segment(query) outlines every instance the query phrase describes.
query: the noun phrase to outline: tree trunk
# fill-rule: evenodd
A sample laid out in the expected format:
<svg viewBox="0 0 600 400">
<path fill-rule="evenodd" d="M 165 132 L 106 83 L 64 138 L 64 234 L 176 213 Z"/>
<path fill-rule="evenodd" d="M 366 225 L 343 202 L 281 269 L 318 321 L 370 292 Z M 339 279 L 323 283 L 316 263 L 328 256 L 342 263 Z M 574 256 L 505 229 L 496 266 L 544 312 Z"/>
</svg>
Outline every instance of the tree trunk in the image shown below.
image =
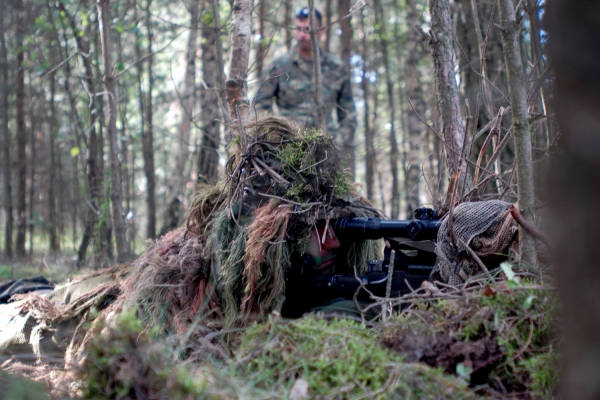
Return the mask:
<svg viewBox="0 0 600 400">
<path fill-rule="evenodd" d="M 390 121 L 389 138 L 390 148 L 389 159 L 392 178 L 391 207 L 391 211 L 390 218 L 394 219 L 398 218 L 400 209 L 399 180 L 398 162 L 399 160 L 399 150 L 395 130 L 395 122 L 396 108 L 394 96 L 394 89 L 391 75 L 386 36 L 386 22 L 383 16 L 383 10 L 380 0 L 374 0 L 376 24 L 379 28 L 377 34 L 380 43 L 384 66 L 388 100 Z"/>
<path fill-rule="evenodd" d="M 329 26 L 333 20 L 332 9 L 332 0 L 325 0 L 325 8 L 323 18 L 324 18 L 323 22 L 325 27 L 326 27 L 325 32 L 324 51 L 329 52 L 331 51 L 331 30 Z"/>
<path fill-rule="evenodd" d="M 410 106 L 406 109 L 407 115 L 407 119 L 409 150 L 409 167 L 407 173 L 405 185 L 407 192 L 407 209 L 408 215 L 412 215 L 413 211 L 420 205 L 420 185 L 422 150 L 421 150 L 424 137 L 423 132 L 425 126 L 418 116 L 425 117 L 426 113 L 426 108 L 419 67 L 419 62 L 423 57 L 420 44 L 422 37 L 414 25 L 419 19 L 419 15 L 413 2 L 408 0 L 406 6 L 407 13 L 406 15 L 407 21 L 411 21 L 408 28 L 407 39 L 405 47 L 406 53 L 406 65 L 407 95 L 415 109 L 414 112 Z"/>
<path fill-rule="evenodd" d="M 513 122 L 516 157 L 518 200 L 518 206 L 521 213 L 526 220 L 534 223 L 535 204 L 532 156 L 531 131 L 527 101 L 528 87 L 521 55 L 521 48 L 519 38 L 521 27 L 516 20 L 515 12 L 512 0 L 499 0 L 500 19 L 502 27 L 502 38 L 508 78 L 509 93 L 511 104 L 511 110 Z M 534 238 L 525 228 L 519 227 L 519 262 L 522 266 L 530 268 L 537 266 L 537 258 Z"/>
<path fill-rule="evenodd" d="M 133 210 L 133 205 L 134 197 L 133 188 L 135 184 L 135 167 L 133 147 L 131 137 L 129 133 L 129 124 L 127 119 L 129 115 L 128 104 L 129 106 L 129 92 L 126 88 L 118 93 L 120 100 L 118 105 L 119 109 L 120 128 L 119 139 L 122 145 L 121 150 L 122 169 L 121 167 L 123 181 L 125 212 L 125 221 L 128 235 L 127 240 L 129 247 L 130 253 L 134 253 L 137 230 L 135 222 Z M 123 39 L 119 34 L 116 39 L 117 49 L 117 61 L 120 65 L 124 65 L 124 56 Z M 119 85 L 119 81 L 117 81 L 117 88 L 123 87 L 123 84 Z M 140 108 L 140 114 L 143 114 L 143 108 Z"/>
<path fill-rule="evenodd" d="M 326 133 L 326 113 L 324 104 L 322 98 L 322 94 L 321 90 L 322 86 L 321 61 L 321 57 L 316 28 L 316 18 L 314 10 L 314 0 L 309 0 L 310 16 L 309 14 L 310 34 L 313 57 L 313 73 L 315 89 L 314 92 L 314 106 L 316 110 L 316 123 L 317 127 L 322 129 L 323 133 Z"/>
<path fill-rule="evenodd" d="M 363 123 L 365 139 L 365 148 L 366 152 L 365 159 L 365 165 L 366 169 L 365 176 L 367 198 L 374 201 L 374 183 L 375 161 L 374 136 L 371 128 L 370 117 L 370 109 L 369 105 L 370 101 L 369 95 L 370 91 L 369 82 L 367 74 L 369 56 L 364 14 L 361 9 L 360 13 L 361 43 L 362 70 L 361 83 L 364 104 L 363 111 Z"/>
<path fill-rule="evenodd" d="M 9 84 L 8 59 L 5 35 L 4 22 L 7 0 L 0 0 L 0 67 L 2 70 L 2 77 L 0 84 L 0 122 L 1 136 L 4 142 L 3 149 L 4 163 L 3 167 L 5 223 L 5 233 L 4 254 L 7 259 L 12 259 L 13 253 L 13 216 L 12 193 L 12 186 L 11 182 L 12 174 L 11 149 L 11 137 L 8 125 L 9 93 Z"/>
<path fill-rule="evenodd" d="M 97 132 L 98 119 L 101 114 L 102 103 L 95 97 L 90 100 L 90 107 L 88 111 L 88 124 L 86 142 L 87 151 L 86 160 L 86 177 L 89 196 L 84 224 L 84 232 L 78 250 L 77 266 L 81 267 L 85 261 L 87 250 L 91 242 L 97 241 L 94 251 L 94 256 L 99 264 L 103 266 L 107 261 L 109 250 L 104 242 L 110 234 L 110 228 L 104 220 L 99 220 L 105 196 L 103 190 L 104 175 L 101 161 L 104 157 L 101 132 Z M 89 94 L 97 93 L 91 59 L 87 56 L 90 52 L 89 36 L 93 36 L 91 32 L 86 35 L 80 35 L 77 23 L 62 3 L 57 2 L 58 8 L 68 21 L 85 71 L 85 79 L 81 80 L 85 91 Z M 76 116 L 76 108 L 72 112 Z"/>
<path fill-rule="evenodd" d="M 36 189 L 43 191 L 42 185 L 35 180 L 40 164 L 38 160 L 44 160 L 44 154 L 38 154 L 38 147 L 36 141 L 37 120 L 36 115 L 36 105 L 34 100 L 35 96 L 32 85 L 28 85 L 29 96 L 28 100 L 29 122 L 29 135 L 30 161 L 27 163 L 29 168 L 29 187 L 28 200 L 29 210 L 27 221 L 27 225 L 29 233 L 29 257 L 32 258 L 33 254 L 33 237 L 36 225 L 35 198 Z M 29 83 L 34 81 L 30 70 L 27 79 Z M 39 137 L 40 141 L 43 141 L 43 138 Z"/>
<path fill-rule="evenodd" d="M 157 225 L 156 210 L 156 183 L 153 140 L 152 99 L 153 76 L 152 65 L 153 61 L 152 50 L 152 36 L 150 14 L 150 3 L 148 0 L 146 13 L 146 17 L 147 41 L 148 39 L 147 49 L 148 55 L 145 62 L 138 62 L 137 67 L 137 72 L 139 92 L 139 101 L 141 120 L 142 142 L 142 149 L 144 164 L 144 173 L 146 181 L 145 197 L 147 213 L 146 239 L 154 239 L 156 236 Z M 141 47 L 141 34 L 136 37 L 135 51 L 138 60 L 142 58 Z M 144 96 L 143 88 L 143 68 L 146 63 L 148 65 L 147 72 L 147 79 L 146 96 Z"/>
<path fill-rule="evenodd" d="M 50 251 L 56 255 L 60 250 L 60 244 L 58 232 L 59 220 L 56 201 L 57 192 L 56 188 L 57 176 L 61 171 L 57 167 L 55 144 L 56 146 L 57 122 L 56 107 L 55 102 L 56 80 L 56 72 L 50 76 L 50 106 L 49 138 L 48 144 L 50 156 L 49 174 L 47 178 L 48 184 L 48 208 L 49 220 L 47 224 Z"/>
<path fill-rule="evenodd" d="M 342 60 L 345 64 L 349 75 L 350 68 L 350 58 L 352 50 L 352 32 L 351 17 L 344 18 L 350 12 L 350 0 L 338 0 L 338 13 L 340 18 L 343 18 L 340 22 L 341 32 L 340 41 L 341 47 L 340 52 Z M 344 135 L 338 139 L 342 142 L 342 147 L 344 150 L 344 156 L 349 156 L 345 166 L 351 172 L 353 179 L 355 175 L 356 165 L 354 142 L 354 131 L 352 130 L 350 135 Z"/>
<path fill-rule="evenodd" d="M 201 46 L 202 50 L 202 68 L 203 80 L 207 87 L 203 88 L 201 95 L 201 112 L 202 134 L 201 142 L 198 159 L 198 182 L 213 184 L 217 182 L 218 163 L 218 150 L 220 141 L 219 108 L 214 105 L 218 103 L 218 76 L 223 83 L 223 76 L 222 67 L 219 71 L 219 66 L 222 66 L 222 61 L 218 63 L 219 52 L 217 51 L 219 30 L 208 27 L 204 27 L 203 32 L 203 38 Z"/>
<path fill-rule="evenodd" d="M 266 38 L 266 20 L 268 9 L 267 0 L 259 0 L 258 11 L 259 27 L 259 31 L 260 39 L 257 44 L 256 49 L 256 76 L 261 77 L 263 73 L 264 65 L 264 61 L 266 57 L 268 50 Z"/>
<path fill-rule="evenodd" d="M 294 28 L 293 24 L 293 17 L 292 0 L 284 0 L 284 21 L 283 25 L 285 30 L 284 35 L 285 49 L 288 53 L 292 48 L 292 44 Z"/>
<path fill-rule="evenodd" d="M 201 0 L 193 0 L 189 3 L 190 21 L 190 33 L 188 39 L 186 58 L 186 68 L 183 93 L 180 100 L 182 110 L 181 115 L 182 120 L 180 125 L 178 142 L 176 148 L 176 152 L 175 165 L 168 181 L 167 202 L 169 210 L 166 214 L 168 219 L 173 218 L 173 220 L 165 220 L 162 233 L 166 233 L 165 226 L 169 230 L 174 229 L 178 226 L 182 216 L 180 207 L 173 207 L 182 202 L 187 180 L 185 173 L 185 169 L 189 156 L 190 135 L 191 131 L 195 101 L 195 64 L 198 36 L 199 4 Z"/>
<path fill-rule="evenodd" d="M 437 103 L 442 122 L 442 134 L 444 142 L 444 149 L 448 171 L 452 182 L 449 186 L 457 194 L 457 198 L 461 198 L 466 189 L 463 184 L 467 173 L 467 158 L 462 156 L 465 143 L 465 135 L 459 100 L 459 94 L 454 71 L 456 61 L 453 42 L 451 6 L 449 0 L 429 0 L 429 7 L 431 16 L 430 47 L 433 59 Z M 451 193 L 446 198 L 446 206 L 451 207 L 450 203 Z"/>
<path fill-rule="evenodd" d="M 218 5 L 218 0 L 210 0 L 211 4 L 213 28 L 215 33 L 216 62 L 217 68 L 216 79 L 218 100 L 219 100 L 220 107 L 226 127 L 229 127 L 231 123 L 231 116 L 228 107 L 228 100 L 229 94 L 226 87 L 223 59 L 223 47 L 221 37 L 221 28 Z M 226 136 L 226 142 L 230 141 L 229 133 Z M 230 43 L 231 50 L 233 53 L 233 43 Z M 247 72 L 247 66 L 246 68 L 246 74 Z"/>
<path fill-rule="evenodd" d="M 340 22 L 341 33 L 340 38 L 340 55 L 343 62 L 350 68 L 350 58 L 352 50 L 352 29 L 351 16 L 347 15 L 349 15 L 351 4 L 350 0 L 338 0 L 338 10 L 339 18 L 343 18 Z M 347 16 L 349 17 L 345 18 Z"/>
<path fill-rule="evenodd" d="M 27 173 L 26 150 L 27 138 L 25 126 L 25 73 L 24 60 L 25 52 L 23 47 L 24 41 L 23 24 L 23 0 L 17 0 L 15 7 L 17 28 L 16 33 L 18 50 L 16 55 L 17 67 L 16 96 L 16 116 L 17 158 L 17 225 L 16 252 L 17 256 L 21 258 L 26 255 L 25 246 L 27 221 L 26 208 L 26 187 Z"/>
<path fill-rule="evenodd" d="M 600 3 L 580 0 L 554 0 L 549 2 L 544 19 L 544 27 L 549 33 L 550 60 L 554 68 L 556 100 L 555 108 L 561 134 L 559 138 L 560 152 L 553 161 L 552 170 L 548 177 L 551 214 L 548 219 L 552 227 L 555 280 L 560 297 L 561 311 L 561 397 L 567 399 L 590 400 L 600 398 L 600 330 L 600 276 L 598 266 L 600 251 L 598 240 L 600 233 L 600 133 L 600 46 L 597 35 L 600 24 Z"/>
<path fill-rule="evenodd" d="M 125 262 L 130 258 L 130 254 L 126 236 L 126 228 L 123 213 L 122 200 L 121 167 L 119 156 L 118 135 L 116 125 L 117 113 L 114 70 L 112 64 L 112 49 L 110 35 L 110 27 L 109 6 L 110 0 L 101 0 L 97 2 L 99 29 L 101 34 L 102 51 L 104 64 L 104 85 L 108 106 L 108 120 L 107 127 L 109 143 L 110 168 L 111 186 L 110 196 L 112 209 L 112 218 L 117 248 L 117 262 Z"/>
<path fill-rule="evenodd" d="M 254 0 L 234 0 L 232 11 L 230 30 L 230 56 L 229 54 L 230 65 L 228 77 L 226 84 L 226 98 L 231 118 L 244 122 L 247 116 L 249 103 L 247 89 L 247 80 L 250 48 L 252 33 L 252 20 L 251 16 L 254 5 Z"/>
</svg>

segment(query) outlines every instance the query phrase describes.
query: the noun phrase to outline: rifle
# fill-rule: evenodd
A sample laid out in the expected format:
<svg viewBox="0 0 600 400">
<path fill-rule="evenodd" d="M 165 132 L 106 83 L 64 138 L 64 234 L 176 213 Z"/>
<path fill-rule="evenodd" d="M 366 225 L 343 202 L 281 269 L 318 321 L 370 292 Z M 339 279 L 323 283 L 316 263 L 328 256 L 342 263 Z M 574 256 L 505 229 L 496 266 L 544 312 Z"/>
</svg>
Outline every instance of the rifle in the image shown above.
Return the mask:
<svg viewBox="0 0 600 400">
<path fill-rule="evenodd" d="M 301 303 L 308 307 L 325 304 L 329 301 L 337 298 L 354 299 L 356 294 L 358 300 L 370 302 L 369 294 L 359 288 L 364 287 L 376 296 L 385 298 L 387 289 L 391 255 L 393 250 L 394 256 L 390 297 L 398 297 L 418 288 L 430 275 L 436 260 L 435 243 L 442 221 L 438 217 L 437 212 L 429 208 L 418 208 L 415 212 L 415 220 L 386 220 L 375 218 L 339 218 L 333 223 L 336 235 L 343 244 L 360 240 L 386 239 L 386 245 L 383 260 L 369 260 L 367 266 L 367 270 L 364 275 L 356 275 L 351 267 L 346 274 L 336 273 L 328 275 L 306 274 L 300 269 L 295 268 L 287 278 L 289 284 L 286 296 L 286 303 L 299 303 L 286 307 L 287 314 L 295 314 L 294 310 L 301 314 Z"/>
</svg>

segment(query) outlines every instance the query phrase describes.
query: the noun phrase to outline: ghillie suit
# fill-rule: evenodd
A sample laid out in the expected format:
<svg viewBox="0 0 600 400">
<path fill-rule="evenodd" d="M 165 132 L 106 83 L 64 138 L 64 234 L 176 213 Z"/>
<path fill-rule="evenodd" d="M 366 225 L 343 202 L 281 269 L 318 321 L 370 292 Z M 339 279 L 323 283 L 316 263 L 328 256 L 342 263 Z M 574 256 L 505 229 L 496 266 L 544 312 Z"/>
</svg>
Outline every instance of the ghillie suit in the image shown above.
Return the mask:
<svg viewBox="0 0 600 400">
<path fill-rule="evenodd" d="M 40 329 L 52 345 L 52 356 L 56 358 L 66 351 L 68 361 L 75 361 L 85 353 L 86 344 L 93 340 L 95 329 L 84 328 L 93 316 L 89 313 L 93 307 L 109 319 L 122 311 L 135 308 L 144 326 L 176 344 L 193 331 L 194 338 L 201 338 L 208 332 L 231 328 L 281 308 L 286 295 L 286 275 L 292 267 L 294 255 L 306 249 L 309 235 L 319 221 L 344 216 L 379 216 L 365 199 L 357 195 L 344 170 L 333 140 L 315 131 L 299 131 L 283 120 L 269 118 L 247 126 L 242 134 L 234 138 L 225 178 L 214 186 L 204 185 L 199 187 L 193 201 L 186 225 L 168 233 L 151 245 L 147 251 L 129 266 L 119 266 L 119 270 L 128 273 L 97 274 L 89 280 L 57 290 L 46 298 L 32 297 L 20 310 L 24 323 L 14 329 L 24 328 L 24 337 L 0 331 L 7 336 L 6 355 L 13 355 L 13 336 L 29 349 L 30 362 L 44 358 L 44 351 L 36 350 L 37 343 L 31 344 L 31 329 Z M 361 268 L 367 260 L 380 257 L 380 242 L 360 241 L 347 246 L 345 266 Z M 65 336 L 58 327 L 67 323 L 70 327 Z M 84 293 L 78 293 L 78 286 L 85 287 Z"/>
<path fill-rule="evenodd" d="M 252 316 L 265 315 L 275 310 L 280 310 L 286 294 L 286 274 L 291 270 L 294 253 L 302 252 L 307 246 L 308 236 L 320 220 L 349 216 L 379 216 L 368 201 L 357 195 L 345 172 L 333 140 L 317 131 L 299 131 L 283 120 L 268 118 L 249 125 L 232 141 L 225 179 L 213 186 L 201 185 L 195 197 L 185 226 L 165 235 L 135 262 L 133 273 L 123 285 L 122 305 L 137 306 L 141 317 L 147 327 L 157 326 L 167 334 L 183 334 L 200 313 L 204 320 L 213 320 L 215 327 L 231 328 Z M 370 259 L 380 257 L 380 242 L 360 241 L 349 246 L 347 265 L 361 267 Z"/>
<path fill-rule="evenodd" d="M 466 246 L 470 247 L 475 254 L 489 267 L 506 258 L 511 249 L 516 248 L 518 227 L 510 212 L 511 203 L 495 200 L 461 203 L 453 209 L 452 225 L 448 216 L 443 222 L 438 233 L 436 249 L 437 260 L 430 278 L 431 282 L 436 280 L 453 285 L 461 285 L 473 276 L 483 272 L 477 262 L 469 253 Z"/>
</svg>

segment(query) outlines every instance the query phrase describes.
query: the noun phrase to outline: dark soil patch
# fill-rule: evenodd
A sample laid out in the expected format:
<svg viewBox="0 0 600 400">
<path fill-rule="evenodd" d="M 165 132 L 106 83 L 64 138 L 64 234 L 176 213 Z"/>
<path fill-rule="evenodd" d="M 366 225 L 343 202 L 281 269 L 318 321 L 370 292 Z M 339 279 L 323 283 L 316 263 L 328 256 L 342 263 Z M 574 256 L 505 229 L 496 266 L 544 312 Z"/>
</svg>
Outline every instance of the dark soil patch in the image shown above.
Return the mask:
<svg viewBox="0 0 600 400">
<path fill-rule="evenodd" d="M 462 363 L 465 367 L 472 368 L 470 383 L 474 387 L 488 382 L 488 375 L 505 357 L 503 350 L 498 344 L 496 339 L 492 337 L 483 337 L 479 339 L 470 341 L 460 341 L 446 334 L 440 333 L 429 335 L 424 335 L 420 333 L 406 333 L 397 337 L 384 337 L 381 342 L 384 347 L 394 350 L 406 356 L 406 361 L 413 362 L 423 362 L 433 367 L 442 367 L 447 373 L 454 374 L 458 364 Z"/>
</svg>

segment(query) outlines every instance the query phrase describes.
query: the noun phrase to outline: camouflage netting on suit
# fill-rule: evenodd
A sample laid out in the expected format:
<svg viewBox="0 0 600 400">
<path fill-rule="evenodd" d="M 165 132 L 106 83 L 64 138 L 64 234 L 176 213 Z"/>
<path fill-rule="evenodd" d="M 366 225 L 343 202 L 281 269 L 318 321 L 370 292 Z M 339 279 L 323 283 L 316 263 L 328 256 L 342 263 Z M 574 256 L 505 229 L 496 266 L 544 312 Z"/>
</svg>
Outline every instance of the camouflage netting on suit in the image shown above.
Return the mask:
<svg viewBox="0 0 600 400">
<path fill-rule="evenodd" d="M 431 275 L 431 280 L 436 280 L 453 285 L 461 285 L 470 277 L 483 272 L 476 261 L 469 254 L 465 246 L 468 245 L 481 259 L 494 258 L 507 254 L 510 246 L 514 244 L 518 228 L 516 223 L 510 214 L 511 203 L 495 200 L 459 204 L 453 211 L 452 222 L 451 226 L 447 215 L 443 222 L 438 233 L 436 249 L 437 260 Z"/>
<path fill-rule="evenodd" d="M 42 337 L 51 345 L 53 354 L 67 351 L 67 359 L 74 361 L 85 352 L 85 345 L 93 339 L 94 329 L 83 329 L 91 309 L 99 309 L 107 317 L 125 310 L 136 310 L 145 327 L 177 342 L 187 334 L 190 325 L 196 326 L 194 336 L 242 324 L 252 316 L 263 316 L 281 307 L 286 291 L 285 276 L 291 266 L 292 253 L 304 251 L 308 242 L 308 236 L 319 221 L 342 216 L 379 216 L 368 201 L 358 196 L 342 166 L 343 162 L 332 139 L 315 130 L 300 131 L 283 120 L 268 118 L 246 126 L 241 134 L 235 137 L 229 149 L 231 154 L 224 177 L 217 185 L 200 185 L 194 197 L 186 225 L 166 234 L 150 246 L 148 250 L 130 266 L 122 266 L 112 271 L 110 278 L 101 273 L 66 288 L 59 288 L 46 298 L 33 296 L 13 312 L 20 317 L 12 321 L 13 331 L 0 329 L 0 336 L 6 334 L 5 355 L 15 354 L 11 349 L 24 347 L 33 359 L 39 359 L 44 352 L 35 340 L 35 329 L 44 329 Z M 381 244 L 375 241 L 357 241 L 349 251 L 348 265 L 366 265 L 366 260 L 380 257 Z M 61 327 L 65 327 L 68 334 L 63 338 Z"/>
<path fill-rule="evenodd" d="M 159 327 L 168 334 L 182 334 L 199 313 L 218 322 L 215 327 L 232 327 L 251 315 L 265 315 L 281 307 L 285 293 L 285 276 L 291 265 L 291 256 L 294 251 L 302 251 L 318 221 L 343 216 L 377 216 L 378 212 L 372 208 L 368 201 L 358 196 L 342 167 L 343 162 L 332 139 L 315 130 L 299 130 L 282 119 L 268 118 L 246 126 L 232 142 L 225 178 L 214 186 L 202 185 L 194 197 L 186 226 L 166 235 L 155 244 L 135 263 L 133 273 L 124 285 L 123 306 L 137 306 L 146 325 Z M 366 259 L 379 257 L 380 243 L 373 241 L 362 241 L 355 244 L 350 265 L 366 265 Z"/>
<path fill-rule="evenodd" d="M 79 346 L 78 340 L 85 334 L 83 326 L 91 309 L 101 310 L 114 301 L 120 292 L 118 281 L 121 275 L 112 268 L 100 275 L 94 274 L 85 279 L 59 286 L 55 291 L 46 296 L 41 296 L 36 293 L 14 296 L 18 300 L 11 303 L 0 305 L 0 361 L 13 357 L 23 362 L 32 363 L 36 362 L 60 364 L 64 361 L 63 357 L 69 346 Z"/>
</svg>

